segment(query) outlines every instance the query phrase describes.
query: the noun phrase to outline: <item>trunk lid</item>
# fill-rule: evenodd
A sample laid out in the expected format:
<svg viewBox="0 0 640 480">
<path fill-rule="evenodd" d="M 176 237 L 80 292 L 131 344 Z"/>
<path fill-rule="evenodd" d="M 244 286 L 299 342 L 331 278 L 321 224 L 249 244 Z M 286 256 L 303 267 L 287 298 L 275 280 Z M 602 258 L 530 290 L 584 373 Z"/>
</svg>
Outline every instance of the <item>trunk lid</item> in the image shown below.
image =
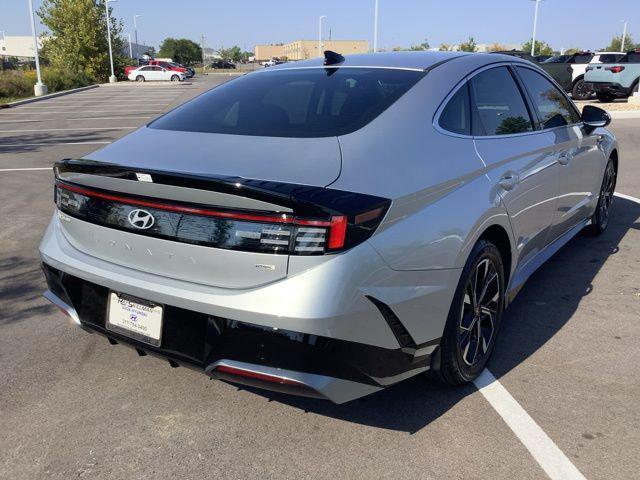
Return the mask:
<svg viewBox="0 0 640 480">
<path fill-rule="evenodd" d="M 77 249 L 95 257 L 130 268 L 185 281 L 226 288 L 241 289 L 252 288 L 286 278 L 288 269 L 288 253 L 284 244 L 293 234 L 285 232 L 290 225 L 272 224 L 262 228 L 261 217 L 294 216 L 293 193 L 321 191 L 339 175 L 341 158 L 336 137 L 308 139 L 271 138 L 165 131 L 144 128 L 81 160 L 62 161 L 56 166 L 57 180 L 72 190 L 57 190 L 60 225 L 65 236 Z M 138 229 L 131 221 L 139 217 L 134 210 L 142 210 L 154 218 L 154 224 L 147 230 Z M 222 212 L 244 212 L 245 218 L 228 220 L 206 216 L 207 209 Z M 170 210 L 176 206 L 200 208 L 205 214 Z M 283 244 L 281 252 L 260 251 L 278 244 Z M 323 212 L 305 211 L 306 217 L 319 218 Z M 60 196 L 65 198 L 66 209 L 60 206 Z M 248 251 L 243 247 L 248 244 L 254 250 Z M 301 214 L 297 206 L 294 214 Z"/>
<path fill-rule="evenodd" d="M 265 137 L 163 130 L 144 127 L 84 158 L 143 169 L 176 172 L 198 175 L 210 175 L 256 179 L 323 187 L 333 182 L 340 175 L 341 161 L 339 145 L 336 137 L 313 138 L 297 138 Z"/>
</svg>

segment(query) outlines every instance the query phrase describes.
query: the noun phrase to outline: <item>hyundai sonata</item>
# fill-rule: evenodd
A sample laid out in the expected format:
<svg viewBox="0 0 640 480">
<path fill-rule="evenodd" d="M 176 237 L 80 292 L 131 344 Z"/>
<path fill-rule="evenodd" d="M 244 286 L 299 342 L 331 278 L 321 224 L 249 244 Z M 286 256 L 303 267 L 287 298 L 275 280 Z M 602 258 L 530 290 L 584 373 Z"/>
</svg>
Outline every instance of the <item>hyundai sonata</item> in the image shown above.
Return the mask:
<svg viewBox="0 0 640 480">
<path fill-rule="evenodd" d="M 492 353 L 504 311 L 528 277 L 584 227 L 599 234 L 607 227 L 619 160 L 617 141 L 605 128 L 611 120 L 605 111 L 587 105 L 581 114 L 559 86 L 536 65 L 512 56 L 439 52 L 413 52 L 347 56 L 326 52 L 325 58 L 284 64 L 245 75 L 208 91 L 114 143 L 83 158 L 62 160 L 55 165 L 55 213 L 39 248 L 49 289 L 44 295 L 83 328 L 106 336 L 112 344 L 120 343 L 202 371 L 213 378 L 343 403 L 430 370 L 449 385 L 470 382 L 480 374 Z"/>
</svg>

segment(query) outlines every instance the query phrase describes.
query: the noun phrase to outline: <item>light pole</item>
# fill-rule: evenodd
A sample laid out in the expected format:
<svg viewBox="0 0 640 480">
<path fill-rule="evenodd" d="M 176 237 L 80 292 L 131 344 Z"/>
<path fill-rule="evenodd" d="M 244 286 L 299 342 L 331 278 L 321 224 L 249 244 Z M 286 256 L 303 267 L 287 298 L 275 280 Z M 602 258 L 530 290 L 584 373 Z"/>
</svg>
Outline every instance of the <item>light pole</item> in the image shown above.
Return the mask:
<svg viewBox="0 0 640 480">
<path fill-rule="evenodd" d="M 532 36 L 531 55 L 534 56 L 535 54 L 535 48 L 536 34 L 538 15 L 539 3 L 543 0 L 531 0 L 535 2 L 535 10 Z"/>
<path fill-rule="evenodd" d="M 625 41 L 627 29 L 628 22 L 626 20 L 622 20 L 623 23 L 624 21 L 624 25 L 623 32 L 621 42 L 621 47 L 620 51 L 623 52 L 624 52 Z"/>
<path fill-rule="evenodd" d="M 137 14 L 133 16 L 134 26 L 134 32 L 136 49 L 135 58 L 139 58 L 138 48 L 138 44 L 137 25 L 137 18 L 141 17 L 143 15 L 139 14 Z"/>
<path fill-rule="evenodd" d="M 323 19 L 328 18 L 324 15 L 320 15 L 319 18 L 318 26 L 319 30 L 318 45 L 318 56 L 321 57 L 323 56 L 322 49 L 322 23 Z"/>
<path fill-rule="evenodd" d="M 129 46 L 130 56 L 131 59 L 133 59 L 132 45 L 131 40 L 131 34 L 129 33 L 127 33 Z"/>
<path fill-rule="evenodd" d="M 109 78 L 109 83 L 117 83 L 117 78 L 115 77 L 114 70 L 113 58 L 112 49 L 110 28 L 109 3 L 117 0 L 105 0 L 105 7 L 107 26 L 108 45 L 109 51 L 110 65 L 111 71 L 111 75 Z"/>
<path fill-rule="evenodd" d="M 32 32 L 34 44 L 34 51 L 36 68 L 37 76 L 37 82 L 34 87 L 34 92 L 35 96 L 40 96 L 44 95 L 48 93 L 48 89 L 46 85 L 42 83 L 39 59 L 38 44 L 33 6 L 32 0 L 28 0 L 29 8 L 30 12 Z"/>
<path fill-rule="evenodd" d="M 374 15 L 374 33 L 373 52 L 375 53 L 377 52 L 378 40 L 378 20 L 379 4 L 379 0 L 375 0 Z"/>
</svg>

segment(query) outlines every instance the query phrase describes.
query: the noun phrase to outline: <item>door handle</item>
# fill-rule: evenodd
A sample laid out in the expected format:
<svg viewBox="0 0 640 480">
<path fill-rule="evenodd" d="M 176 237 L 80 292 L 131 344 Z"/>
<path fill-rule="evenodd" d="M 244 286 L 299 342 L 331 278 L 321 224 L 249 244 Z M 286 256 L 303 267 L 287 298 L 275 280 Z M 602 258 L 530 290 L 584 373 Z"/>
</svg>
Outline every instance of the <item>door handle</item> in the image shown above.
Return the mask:
<svg viewBox="0 0 640 480">
<path fill-rule="evenodd" d="M 518 178 L 517 174 L 507 173 L 498 182 L 500 186 L 504 189 L 508 191 L 512 190 L 517 184 L 518 182 Z"/>
<path fill-rule="evenodd" d="M 562 165 L 567 165 L 570 161 L 572 157 L 568 152 L 562 152 L 558 157 L 558 163 Z"/>
</svg>

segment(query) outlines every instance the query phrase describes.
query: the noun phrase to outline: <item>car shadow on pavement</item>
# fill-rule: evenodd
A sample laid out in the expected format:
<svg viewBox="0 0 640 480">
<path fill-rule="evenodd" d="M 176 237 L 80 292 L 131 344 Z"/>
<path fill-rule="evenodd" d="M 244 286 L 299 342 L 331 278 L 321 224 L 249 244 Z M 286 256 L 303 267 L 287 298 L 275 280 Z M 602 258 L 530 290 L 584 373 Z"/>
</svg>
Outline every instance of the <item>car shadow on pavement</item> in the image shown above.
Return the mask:
<svg viewBox="0 0 640 480">
<path fill-rule="evenodd" d="M 613 211 L 608 230 L 601 236 L 593 237 L 583 232 L 573 239 L 537 271 L 528 281 L 505 314 L 498 339 L 495 354 L 489 363 L 489 368 L 496 378 L 503 376 L 528 358 L 550 339 L 570 320 L 582 298 L 593 293 L 592 281 L 609 257 L 618 253 L 621 240 L 630 229 L 640 230 L 640 204 L 616 196 L 613 203 Z M 473 384 L 457 388 L 445 386 L 425 375 L 419 375 L 380 392 L 342 405 L 336 405 L 326 401 L 292 396 L 246 387 L 241 388 L 275 401 L 306 411 L 364 425 L 407 432 L 413 434 L 441 416 L 465 397 L 476 391 Z"/>
<path fill-rule="evenodd" d="M 0 326 L 29 319 L 34 316 L 52 313 L 55 309 L 50 303 L 43 299 L 42 294 L 46 289 L 46 285 L 43 274 L 38 262 L 27 258 L 12 256 L 0 259 Z"/>
<path fill-rule="evenodd" d="M 62 132 L 53 133 L 44 131 L 41 133 L 19 134 L 0 136 L 0 154 L 12 154 L 38 151 L 44 148 L 66 143 L 83 143 L 90 144 L 95 141 L 95 148 L 105 145 L 115 140 L 114 134 L 120 135 L 122 131 L 115 130 L 111 131 L 101 131 L 101 133 L 76 131 Z"/>
</svg>

